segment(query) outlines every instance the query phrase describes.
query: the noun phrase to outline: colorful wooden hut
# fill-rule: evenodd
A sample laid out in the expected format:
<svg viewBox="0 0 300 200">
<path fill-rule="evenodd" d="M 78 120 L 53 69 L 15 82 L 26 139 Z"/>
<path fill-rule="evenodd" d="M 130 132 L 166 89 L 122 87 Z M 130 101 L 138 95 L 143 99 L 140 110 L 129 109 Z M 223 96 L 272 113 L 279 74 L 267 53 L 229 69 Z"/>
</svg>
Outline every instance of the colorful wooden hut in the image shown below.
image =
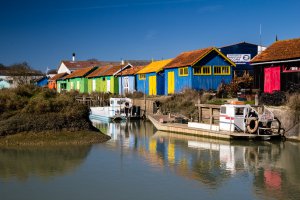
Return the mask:
<svg viewBox="0 0 300 200">
<path fill-rule="evenodd" d="M 168 59 L 166 60 L 154 61 L 148 65 L 146 66 L 141 70 L 136 73 L 137 87 L 137 91 L 143 92 L 147 95 L 163 95 L 165 89 L 164 85 L 165 81 L 164 82 L 165 75 L 163 69 L 166 65 L 172 61 L 172 59 Z"/>
<path fill-rule="evenodd" d="M 107 87 L 105 79 L 105 77 L 101 75 L 103 73 L 108 70 L 111 66 L 102 66 L 100 67 L 87 76 L 88 80 L 88 91 L 89 93 L 96 92 L 107 92 Z"/>
<path fill-rule="evenodd" d="M 258 87 L 261 91 L 269 93 L 280 90 L 285 91 L 289 90 L 290 86 L 300 84 L 300 37 L 295 39 L 277 41 L 270 46 L 264 51 L 260 54 L 256 56 L 251 60 L 251 64 L 254 68 L 254 82 L 257 89 Z"/>
<path fill-rule="evenodd" d="M 229 83 L 232 79 L 232 67 L 236 65 L 217 49 L 213 47 L 206 48 L 182 53 L 175 58 L 168 64 L 164 67 L 165 75 L 165 83 L 164 81 L 165 89 L 165 95 L 181 92 L 183 89 L 207 90 L 211 89 L 216 90 L 221 83 Z"/>
<path fill-rule="evenodd" d="M 136 91 L 136 78 L 135 74 L 143 68 L 146 66 L 131 66 L 126 69 L 122 71 L 115 75 L 118 77 L 119 85 L 119 93 L 120 95 L 124 95 L 130 93 L 132 93 Z"/>
<path fill-rule="evenodd" d="M 81 93 L 87 93 L 88 91 L 88 78 L 85 77 L 88 76 L 88 75 L 98 68 L 99 67 L 94 66 L 90 67 L 89 67 L 77 70 L 70 74 L 65 77 L 66 81 L 67 91 L 75 90 L 80 92 Z"/>
<path fill-rule="evenodd" d="M 53 77 L 49 79 L 48 84 L 48 88 L 50 89 L 54 89 L 58 91 L 59 92 L 61 92 L 61 85 L 57 83 L 58 80 L 68 75 L 68 73 L 59 73 L 61 74 L 57 74 L 53 76 Z M 67 89 L 65 88 L 63 87 L 63 89 Z"/>
<path fill-rule="evenodd" d="M 124 64 L 122 65 L 116 65 L 112 66 L 107 70 L 102 73 L 101 74 L 102 79 L 106 82 L 106 86 L 107 88 L 106 92 L 114 94 L 119 94 L 119 85 L 118 76 L 116 76 L 119 72 L 124 70 L 130 67 L 133 67 L 129 64 Z"/>
</svg>

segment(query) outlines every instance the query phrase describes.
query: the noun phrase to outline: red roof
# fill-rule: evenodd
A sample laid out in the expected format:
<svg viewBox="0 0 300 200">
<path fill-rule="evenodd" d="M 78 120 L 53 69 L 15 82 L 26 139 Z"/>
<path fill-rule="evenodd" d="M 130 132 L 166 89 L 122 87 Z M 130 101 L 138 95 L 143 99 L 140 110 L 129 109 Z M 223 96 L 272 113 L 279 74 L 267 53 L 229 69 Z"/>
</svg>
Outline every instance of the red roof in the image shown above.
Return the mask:
<svg viewBox="0 0 300 200">
<path fill-rule="evenodd" d="M 120 70 L 129 65 L 116 65 L 111 67 L 100 75 L 105 76 L 111 76 L 113 75 Z"/>
<path fill-rule="evenodd" d="M 63 62 L 65 66 L 71 70 L 81 69 L 84 68 L 92 66 L 98 66 L 111 65 L 115 65 L 120 63 L 121 62 L 107 61 L 73 61 L 75 62 L 71 61 L 62 61 L 62 64 Z"/>
<path fill-rule="evenodd" d="M 256 56 L 251 60 L 251 63 L 255 63 L 271 61 L 287 60 L 300 58 L 300 38 L 295 38 L 297 39 L 283 40 L 277 41 L 271 45 L 264 51 Z"/>
<path fill-rule="evenodd" d="M 70 74 L 63 78 L 67 79 L 70 78 L 82 77 L 84 76 L 94 69 L 96 67 L 89 67 L 85 68 L 77 70 Z"/>
<path fill-rule="evenodd" d="M 118 73 L 117 76 L 126 75 L 132 75 L 137 74 L 135 73 L 141 70 L 141 69 L 145 67 L 146 66 L 133 66 L 135 67 L 131 67 L 124 70 Z"/>
<path fill-rule="evenodd" d="M 57 74 L 48 80 L 51 81 L 55 81 L 69 74 L 65 72 L 66 73 L 61 73 Z"/>
<path fill-rule="evenodd" d="M 191 51 L 185 52 L 182 53 L 175 58 L 169 63 L 163 68 L 175 68 L 179 67 L 190 66 L 194 64 L 200 60 L 203 57 L 211 51 L 213 50 L 213 47 L 208 47 L 210 48 L 206 48 L 198 50 Z"/>
</svg>

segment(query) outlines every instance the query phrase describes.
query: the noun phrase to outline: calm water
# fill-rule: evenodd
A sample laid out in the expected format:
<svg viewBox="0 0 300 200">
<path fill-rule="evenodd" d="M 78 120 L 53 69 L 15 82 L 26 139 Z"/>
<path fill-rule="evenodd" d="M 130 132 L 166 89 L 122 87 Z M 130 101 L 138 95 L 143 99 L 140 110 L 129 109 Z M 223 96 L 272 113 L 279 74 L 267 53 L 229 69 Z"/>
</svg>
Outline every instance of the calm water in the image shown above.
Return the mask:
<svg viewBox="0 0 300 200">
<path fill-rule="evenodd" d="M 207 139 L 157 132 L 151 124 L 142 122 L 128 123 L 108 124 L 97 122 L 96 126 L 101 130 L 111 136 L 111 140 L 103 144 L 88 146 L 73 147 L 23 148 L 0 148 L 0 200 L 13 199 L 69 199 L 73 200 L 80 199 L 124 199 L 128 200 L 161 199 L 206 199 L 230 199 L 300 199 L 300 144 L 288 142 L 283 143 L 233 142 Z"/>
</svg>

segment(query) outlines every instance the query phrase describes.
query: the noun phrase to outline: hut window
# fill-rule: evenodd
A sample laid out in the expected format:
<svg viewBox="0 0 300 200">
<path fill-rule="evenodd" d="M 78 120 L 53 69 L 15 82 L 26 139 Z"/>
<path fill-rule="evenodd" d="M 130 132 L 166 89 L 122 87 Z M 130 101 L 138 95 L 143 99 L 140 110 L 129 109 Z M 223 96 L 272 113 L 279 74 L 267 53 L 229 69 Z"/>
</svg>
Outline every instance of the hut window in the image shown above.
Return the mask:
<svg viewBox="0 0 300 200">
<path fill-rule="evenodd" d="M 217 75 L 230 75 L 230 66 L 214 66 L 214 74 Z"/>
<path fill-rule="evenodd" d="M 221 114 L 226 114 L 226 107 L 225 106 L 221 106 L 220 110 Z"/>
<path fill-rule="evenodd" d="M 144 74 L 139 74 L 139 80 L 145 80 L 146 79 L 146 75 Z"/>
<path fill-rule="evenodd" d="M 194 75 L 211 75 L 211 66 L 204 66 L 200 67 L 194 68 Z"/>
<path fill-rule="evenodd" d="M 284 67 L 283 72 L 299 72 L 300 71 L 300 67 L 298 66 L 287 66 L 289 67 Z"/>
<path fill-rule="evenodd" d="M 188 76 L 188 67 L 185 67 L 177 69 L 179 70 L 179 76 Z"/>
</svg>

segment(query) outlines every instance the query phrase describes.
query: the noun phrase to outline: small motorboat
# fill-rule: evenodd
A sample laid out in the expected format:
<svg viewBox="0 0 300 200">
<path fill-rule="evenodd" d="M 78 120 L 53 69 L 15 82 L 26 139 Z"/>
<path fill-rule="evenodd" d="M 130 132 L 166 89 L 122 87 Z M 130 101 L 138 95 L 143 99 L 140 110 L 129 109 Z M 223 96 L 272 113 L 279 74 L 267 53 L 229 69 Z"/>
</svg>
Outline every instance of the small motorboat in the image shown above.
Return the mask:
<svg viewBox="0 0 300 200">
<path fill-rule="evenodd" d="M 131 119 L 138 119 L 140 116 L 140 111 L 139 107 L 133 106 L 132 103 L 132 99 L 128 98 L 110 98 L 110 102 L 109 100 L 110 105 L 109 106 L 101 107 L 90 107 L 91 112 L 90 113 L 90 118 L 96 120 L 100 120 L 110 122 L 117 121 L 121 121 Z"/>
</svg>

